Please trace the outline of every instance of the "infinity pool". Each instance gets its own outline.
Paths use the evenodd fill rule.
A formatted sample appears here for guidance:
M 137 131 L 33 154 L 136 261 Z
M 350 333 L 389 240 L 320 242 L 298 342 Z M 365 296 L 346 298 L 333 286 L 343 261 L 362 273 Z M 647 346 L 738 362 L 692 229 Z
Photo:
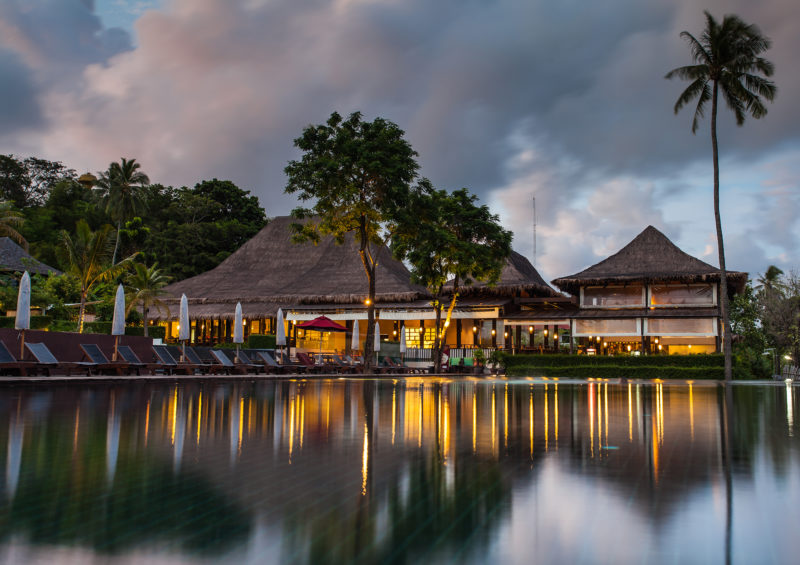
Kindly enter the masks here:
M 392 380 L 243 381 L 232 383 L 137 384 L 3 388 L 0 397 L 0 455 L 4 471 L 0 501 L 0 562 L 7 563 L 534 563 L 783 563 L 795 561 L 800 550 L 800 454 L 797 389 L 785 384 L 746 385 L 578 382 L 534 380 L 450 380 L 412 378 Z

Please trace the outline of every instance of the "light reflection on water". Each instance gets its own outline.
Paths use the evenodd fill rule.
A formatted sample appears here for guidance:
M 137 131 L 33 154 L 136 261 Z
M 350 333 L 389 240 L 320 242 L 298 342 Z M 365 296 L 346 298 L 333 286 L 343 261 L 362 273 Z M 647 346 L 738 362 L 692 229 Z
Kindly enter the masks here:
M 388 380 L 317 380 L 5 389 L 0 397 L 0 442 L 5 441 L 5 479 L 0 497 L 0 562 L 82 562 L 100 557 L 111 561 L 348 563 L 485 562 L 530 563 L 788 562 L 796 555 L 800 474 L 794 415 L 797 392 L 790 384 L 726 387 L 715 384 L 508 381 L 408 379 Z

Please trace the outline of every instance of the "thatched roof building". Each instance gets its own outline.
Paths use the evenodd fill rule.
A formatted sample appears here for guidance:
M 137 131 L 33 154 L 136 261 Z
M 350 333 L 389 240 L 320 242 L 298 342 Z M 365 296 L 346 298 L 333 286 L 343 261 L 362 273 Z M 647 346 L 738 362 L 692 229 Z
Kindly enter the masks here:
M 560 297 L 561 295 L 547 284 L 530 262 L 522 255 L 512 250 L 511 255 L 507 258 L 499 279 L 495 285 L 491 286 L 483 282 L 474 282 L 470 285 L 460 287 L 460 293 L 464 296 L 480 295 L 489 296 L 504 296 L 508 297 L 517 296 L 524 293 L 530 296 L 553 297 Z M 452 291 L 452 281 L 445 286 L 447 291 Z
M 286 216 L 275 218 L 255 236 L 214 269 L 165 287 L 171 298 L 166 300 L 172 312 L 162 319 L 173 319 L 177 317 L 177 301 L 184 292 L 190 303 L 191 318 L 220 319 L 232 318 L 236 302 L 241 302 L 244 318 L 265 318 L 274 316 L 278 308 L 296 304 L 330 303 L 347 304 L 363 303 L 368 295 L 368 283 L 354 237 L 348 235 L 343 244 L 337 245 L 332 237 L 324 237 L 317 246 L 312 243 L 293 244 L 291 225 L 298 220 Z M 410 301 L 426 295 L 425 288 L 410 283 L 410 274 L 404 265 L 393 258 L 385 246 L 372 248 L 378 262 L 376 277 L 376 302 Z
M 637 282 L 647 283 L 670 282 L 695 283 L 702 282 L 720 282 L 721 274 L 719 269 L 685 253 L 661 232 L 652 226 L 648 226 L 645 230 L 614 255 L 578 273 L 553 280 L 553 284 L 563 291 L 576 295 L 581 286 L 596 285 L 623 284 Z M 747 280 L 747 272 L 728 271 L 727 276 L 732 292 L 742 292 Z
M 0 237 L 0 271 L 11 272 L 22 272 L 27 270 L 31 273 L 45 274 L 49 273 L 58 274 L 62 274 L 59 270 L 49 266 L 37 260 L 16 243 L 8 237 Z

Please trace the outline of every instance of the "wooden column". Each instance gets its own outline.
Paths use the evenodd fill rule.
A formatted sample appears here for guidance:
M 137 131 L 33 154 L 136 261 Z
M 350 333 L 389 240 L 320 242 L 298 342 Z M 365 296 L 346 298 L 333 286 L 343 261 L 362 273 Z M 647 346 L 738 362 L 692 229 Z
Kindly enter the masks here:
M 456 348 L 461 348 L 461 342 L 462 322 L 460 318 L 456 320 Z

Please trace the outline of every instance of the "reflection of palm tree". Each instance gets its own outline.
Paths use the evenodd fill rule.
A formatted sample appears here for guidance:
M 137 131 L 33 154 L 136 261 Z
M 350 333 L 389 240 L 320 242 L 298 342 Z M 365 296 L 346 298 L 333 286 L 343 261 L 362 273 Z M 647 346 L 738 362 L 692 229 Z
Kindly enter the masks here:
M 691 81 L 688 87 L 682 92 L 674 106 L 675 113 L 696 98 L 697 102 L 691 131 L 695 133 L 709 101 L 711 102 L 711 137 L 712 141 L 714 213 L 716 226 L 721 283 L 720 287 L 721 307 L 724 329 L 725 378 L 729 381 L 732 377 L 731 352 L 731 334 L 726 270 L 719 202 L 719 165 L 716 122 L 719 90 L 728 105 L 734 112 L 738 126 L 742 125 L 748 113 L 757 120 L 768 113 L 761 98 L 771 101 L 776 93 L 776 85 L 755 73 L 760 73 L 767 77 L 772 75 L 774 68 L 772 63 L 760 57 L 761 53 L 770 47 L 770 42 L 755 26 L 746 24 L 735 15 L 726 15 L 720 25 L 706 10 L 706 26 L 700 40 L 684 30 L 680 35 L 689 42 L 695 64 L 674 69 L 665 76 L 669 79 L 675 77 Z
M 12 208 L 12 203 L 8 201 L 0 201 L 0 236 L 8 237 L 20 244 L 23 248 L 28 249 L 28 244 L 24 237 L 19 232 L 17 228 L 21 227 L 24 221 L 24 217 Z
M 153 305 L 161 311 L 165 305 L 159 297 L 167 293 L 163 290 L 170 278 L 161 271 L 156 263 L 149 267 L 140 263 L 133 263 L 133 270 L 128 275 L 126 279 L 127 286 L 132 293 L 127 310 L 127 314 L 137 306 L 141 304 L 144 328 L 144 336 L 148 336 L 148 310 Z
M 67 266 L 67 272 L 78 279 L 80 283 L 80 303 L 78 332 L 83 333 L 86 300 L 90 292 L 97 283 L 112 280 L 123 272 L 126 267 L 132 262 L 133 256 L 127 258 L 116 265 L 108 266 L 107 262 L 110 249 L 110 243 L 109 236 L 112 229 L 108 224 L 93 232 L 86 221 L 82 219 L 76 223 L 75 235 L 71 236 L 66 230 L 62 230 L 60 237 L 61 245 L 59 251 L 63 261 Z
M 108 170 L 101 173 L 97 184 L 100 188 L 107 211 L 117 224 L 117 233 L 115 246 L 112 258 L 112 266 L 116 263 L 119 240 L 122 222 L 130 219 L 144 210 L 145 202 L 141 189 L 150 182 L 146 174 L 138 170 L 142 166 L 133 159 L 128 160 L 122 157 L 120 163 L 112 162 Z

